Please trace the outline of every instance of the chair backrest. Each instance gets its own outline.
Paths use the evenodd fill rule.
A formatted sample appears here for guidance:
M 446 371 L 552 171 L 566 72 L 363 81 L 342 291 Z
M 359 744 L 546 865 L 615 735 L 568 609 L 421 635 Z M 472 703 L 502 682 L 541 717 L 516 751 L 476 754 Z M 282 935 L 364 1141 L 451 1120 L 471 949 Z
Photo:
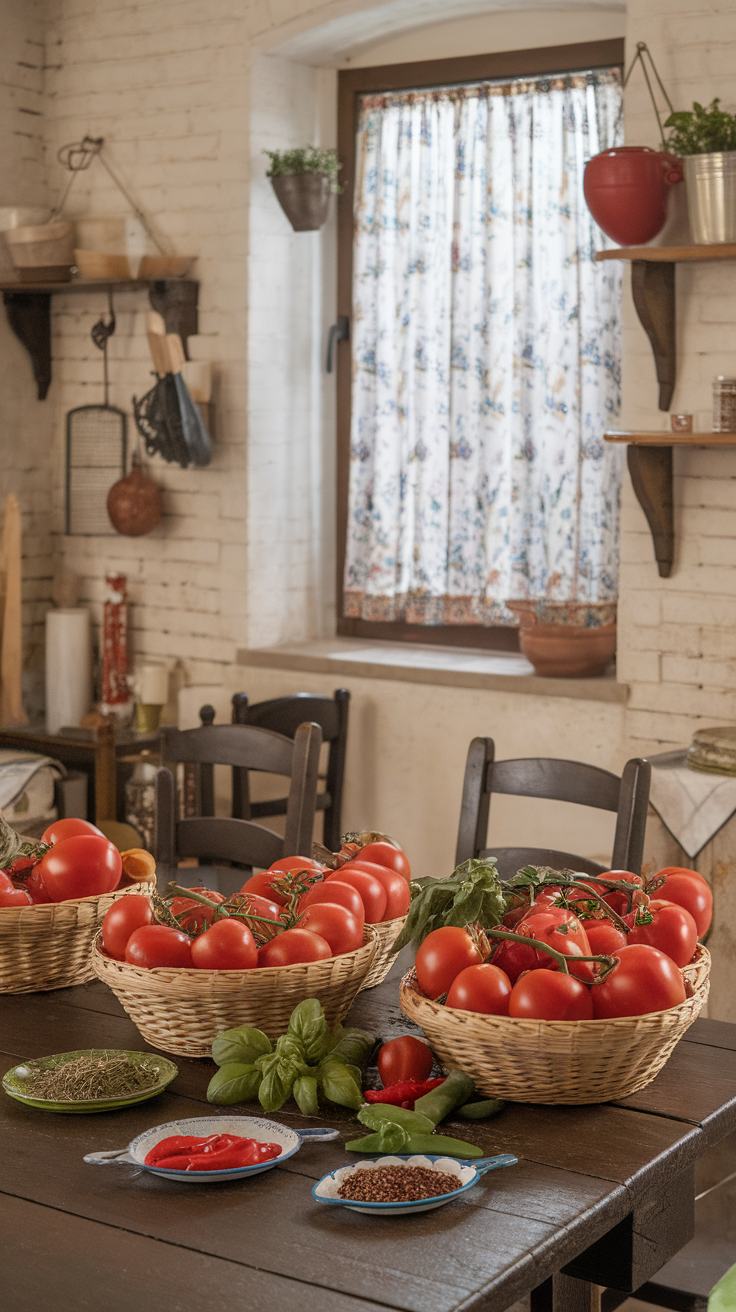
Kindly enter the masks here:
M 174 877 L 179 860 L 193 857 L 208 861 L 230 861 L 246 867 L 258 866 L 266 868 L 282 856 L 299 854 L 287 849 L 286 839 L 254 822 L 226 817 L 197 817 L 178 819 L 175 778 L 170 768 L 160 767 L 156 775 L 156 812 L 153 844 L 160 884 Z
M 200 770 L 201 807 L 196 808 L 201 814 L 190 819 L 214 819 L 212 769 L 215 764 L 288 776 L 291 780 L 286 808 L 286 824 L 283 841 L 269 830 L 245 820 L 237 820 L 276 839 L 284 845 L 266 864 L 281 856 L 307 854 L 311 851 L 312 834 L 316 801 L 319 755 L 322 738 L 319 724 L 303 722 L 297 729 L 293 740 L 275 732 L 253 726 L 237 725 L 208 726 L 184 731 L 167 727 L 161 730 L 161 757 L 164 767 L 181 762 L 197 764 Z M 240 859 L 245 864 L 262 864 L 256 859 L 221 856 L 221 859 Z M 175 848 L 183 855 L 179 847 L 179 828 Z M 212 852 L 186 854 L 214 856 Z M 204 832 L 191 827 L 189 833 Z
M 641 872 L 651 772 L 650 762 L 640 758 L 628 760 L 621 778 L 599 767 L 579 762 L 548 758 L 525 758 L 496 762 L 494 741 L 490 738 L 478 737 L 471 741 L 466 764 L 456 856 L 456 865 L 474 856 L 492 854 L 494 849 L 486 847 L 490 803 L 492 792 L 571 802 L 618 813 L 617 818 L 611 868 Z M 604 867 L 570 854 L 546 850 L 543 855 L 580 862 L 578 868 L 587 868 L 589 873 L 600 872 Z M 543 849 L 508 849 L 516 853 L 542 853 Z M 541 857 L 532 864 L 555 864 Z

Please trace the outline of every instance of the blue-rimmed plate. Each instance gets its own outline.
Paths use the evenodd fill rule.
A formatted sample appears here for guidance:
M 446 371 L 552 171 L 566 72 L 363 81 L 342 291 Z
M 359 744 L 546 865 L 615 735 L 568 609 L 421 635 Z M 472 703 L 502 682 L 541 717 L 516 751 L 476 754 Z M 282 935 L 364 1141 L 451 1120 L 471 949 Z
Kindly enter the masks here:
M 319 1202 L 331 1206 L 342 1206 L 354 1211 L 369 1214 L 399 1215 L 430 1210 L 441 1206 L 471 1189 L 486 1172 L 515 1164 L 518 1159 L 510 1154 L 501 1154 L 494 1157 L 476 1159 L 472 1161 L 460 1161 L 446 1156 L 430 1155 L 394 1155 L 351 1163 L 324 1176 L 312 1189 L 312 1195 Z M 430 1168 L 456 1176 L 458 1181 L 458 1187 L 449 1193 L 434 1197 L 408 1202 L 365 1202 L 346 1199 L 338 1197 L 340 1187 L 347 1177 L 359 1170 L 372 1169 L 383 1166 L 406 1164 Z
M 317 1128 L 294 1130 L 267 1119 L 245 1116 L 222 1115 L 178 1120 L 154 1127 L 137 1136 L 126 1148 L 89 1154 L 84 1157 L 85 1162 L 96 1165 L 130 1165 L 163 1178 L 189 1183 L 211 1183 L 235 1180 L 263 1172 L 281 1164 L 297 1152 L 304 1141 L 334 1140 L 339 1137 L 337 1129 Z M 264 1142 L 271 1142 L 282 1146 L 280 1155 L 263 1163 L 218 1171 L 190 1171 L 163 1169 L 145 1162 L 146 1155 L 163 1139 L 176 1134 L 208 1137 L 213 1134 L 234 1134 Z

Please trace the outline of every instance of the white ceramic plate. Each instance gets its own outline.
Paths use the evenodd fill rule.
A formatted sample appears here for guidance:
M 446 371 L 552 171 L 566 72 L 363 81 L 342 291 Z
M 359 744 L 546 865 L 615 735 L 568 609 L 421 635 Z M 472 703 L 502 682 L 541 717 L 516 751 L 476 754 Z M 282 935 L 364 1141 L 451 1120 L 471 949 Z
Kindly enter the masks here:
M 342 1206 L 354 1211 L 369 1214 L 380 1213 L 394 1216 L 430 1210 L 442 1206 L 472 1188 L 486 1172 L 515 1164 L 518 1159 L 510 1154 L 502 1154 L 495 1157 L 461 1161 L 444 1156 L 430 1155 L 394 1155 L 351 1163 L 323 1177 L 312 1189 L 312 1195 L 318 1202 L 333 1206 Z M 457 1176 L 458 1188 L 447 1194 L 409 1202 L 361 1202 L 340 1198 L 338 1192 L 344 1180 L 357 1170 L 404 1164 L 429 1168 Z
M 96 1165 L 130 1165 L 161 1177 L 191 1183 L 210 1183 L 234 1180 L 261 1173 L 281 1164 L 297 1152 L 305 1140 L 333 1140 L 339 1137 L 338 1130 L 325 1128 L 310 1128 L 297 1131 L 272 1121 L 258 1117 L 221 1115 L 178 1120 L 154 1127 L 137 1136 L 126 1148 L 89 1154 L 84 1157 L 85 1162 Z M 264 1142 L 278 1143 L 282 1154 L 261 1164 L 218 1171 L 189 1171 L 164 1169 L 146 1164 L 145 1158 L 152 1148 L 163 1139 L 176 1134 L 206 1136 L 217 1134 L 235 1134 Z

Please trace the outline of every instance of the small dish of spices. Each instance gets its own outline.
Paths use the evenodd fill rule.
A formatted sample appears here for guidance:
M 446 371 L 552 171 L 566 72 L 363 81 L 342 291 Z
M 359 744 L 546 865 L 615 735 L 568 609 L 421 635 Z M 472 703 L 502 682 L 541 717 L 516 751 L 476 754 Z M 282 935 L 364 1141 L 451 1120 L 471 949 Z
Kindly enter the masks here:
M 367 1213 L 380 1212 L 389 1215 L 401 1215 L 409 1212 L 430 1210 L 443 1205 L 473 1187 L 485 1172 L 516 1163 L 517 1159 L 512 1154 L 502 1154 L 495 1157 L 463 1162 L 444 1156 L 385 1156 L 372 1161 L 366 1160 L 340 1168 L 327 1175 L 313 1187 L 312 1194 L 316 1201 L 333 1206 L 343 1206 L 355 1211 Z
M 8 1071 L 2 1081 L 2 1087 L 9 1096 L 29 1106 L 61 1113 L 91 1113 L 117 1109 L 147 1100 L 162 1092 L 178 1074 L 175 1064 L 160 1054 L 122 1050 L 95 1049 L 74 1051 L 26 1061 Z

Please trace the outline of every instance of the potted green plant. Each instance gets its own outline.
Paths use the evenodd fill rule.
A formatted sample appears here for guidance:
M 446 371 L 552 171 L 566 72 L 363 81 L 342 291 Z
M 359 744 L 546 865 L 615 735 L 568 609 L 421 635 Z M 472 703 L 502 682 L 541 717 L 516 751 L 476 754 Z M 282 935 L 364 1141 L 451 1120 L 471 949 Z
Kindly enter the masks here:
M 716 244 L 736 241 L 736 116 L 720 109 L 718 97 L 707 108 L 694 101 L 693 110 L 672 113 L 664 125 L 671 130 L 667 143 L 668 151 L 683 158 L 691 234 L 695 244 Z
M 284 151 L 265 151 L 271 162 L 267 173 L 279 201 L 295 231 L 311 231 L 319 229 L 326 221 L 330 195 L 339 192 L 338 173 L 342 166 L 334 150 L 311 146 Z

